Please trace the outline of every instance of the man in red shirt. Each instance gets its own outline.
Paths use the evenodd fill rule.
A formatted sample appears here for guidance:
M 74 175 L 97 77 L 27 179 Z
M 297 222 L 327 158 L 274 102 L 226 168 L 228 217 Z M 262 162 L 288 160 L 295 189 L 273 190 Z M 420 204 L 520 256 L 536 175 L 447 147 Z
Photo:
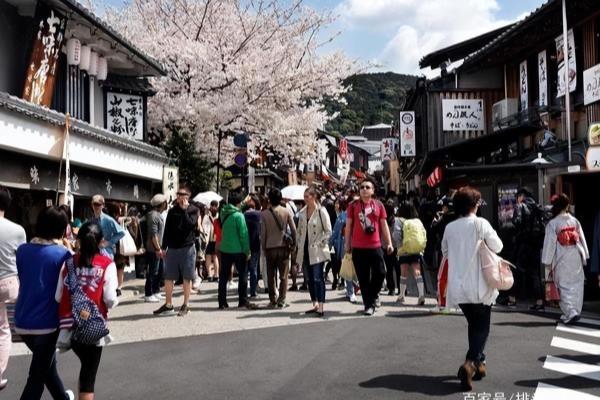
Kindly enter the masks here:
M 345 231 L 345 252 L 351 254 L 360 286 L 365 310 L 364 314 L 370 316 L 375 312 L 375 308 L 379 306 L 379 299 L 378 295 L 384 281 L 386 272 L 384 263 L 382 247 L 386 248 L 387 254 L 393 254 L 393 248 L 390 232 L 386 221 L 387 215 L 383 204 L 374 198 L 375 182 L 368 178 L 360 183 L 360 199 L 349 204 L 347 211 L 347 221 Z M 382 237 L 385 245 L 384 247 L 381 242 Z

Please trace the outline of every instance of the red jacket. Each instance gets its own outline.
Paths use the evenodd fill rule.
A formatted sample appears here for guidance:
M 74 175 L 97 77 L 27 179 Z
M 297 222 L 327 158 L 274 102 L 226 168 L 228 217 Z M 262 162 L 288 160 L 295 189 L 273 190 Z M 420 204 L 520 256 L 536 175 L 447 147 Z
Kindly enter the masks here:
M 74 263 L 76 267 L 76 273 L 78 281 L 86 295 L 98 306 L 99 310 L 106 320 L 108 316 L 108 308 L 105 302 L 104 289 L 106 281 L 106 270 L 114 263 L 109 257 L 98 254 L 92 258 L 91 267 L 85 267 L 79 266 L 79 255 L 74 255 Z M 71 298 L 69 289 L 65 282 L 68 270 L 65 267 L 62 272 L 62 277 L 61 281 L 62 287 L 62 295 L 60 299 L 59 311 L 60 329 L 71 328 L 73 324 Z

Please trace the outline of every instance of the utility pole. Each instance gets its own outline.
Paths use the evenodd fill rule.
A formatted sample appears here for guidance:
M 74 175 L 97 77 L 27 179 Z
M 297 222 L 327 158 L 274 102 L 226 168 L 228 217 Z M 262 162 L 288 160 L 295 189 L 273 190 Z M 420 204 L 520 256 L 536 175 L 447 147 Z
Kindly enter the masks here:
M 219 127 L 218 134 L 218 147 L 217 162 L 217 166 L 216 187 L 216 192 L 220 194 L 220 171 L 221 151 L 221 143 L 223 135 L 223 131 Z
M 569 82 L 569 61 L 568 38 L 567 16 L 566 11 L 566 0 L 562 0 L 562 11 L 563 33 L 563 57 L 564 67 L 565 89 L 566 129 L 568 144 L 568 161 L 572 162 L 571 134 L 571 117 L 570 113 L 571 109 Z

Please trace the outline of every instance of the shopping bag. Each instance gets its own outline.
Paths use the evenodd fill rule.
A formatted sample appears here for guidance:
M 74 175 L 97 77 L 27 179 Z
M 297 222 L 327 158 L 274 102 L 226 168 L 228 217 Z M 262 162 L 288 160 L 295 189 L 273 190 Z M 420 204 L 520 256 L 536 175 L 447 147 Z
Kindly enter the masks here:
M 447 257 L 443 256 L 438 272 L 437 283 L 437 299 L 439 307 L 446 307 L 446 299 L 448 279 L 448 262 Z
M 15 309 L 16 303 L 7 301 L 5 304 L 6 305 L 7 315 L 11 333 L 11 339 L 13 343 L 22 342 L 22 339 L 20 335 L 15 332 L 15 318 L 14 320 L 15 313 Z
M 138 250 L 134 240 L 128 229 L 124 228 L 125 235 L 119 242 L 119 254 L 125 256 L 134 256 L 137 254 Z
M 558 288 L 555 283 L 554 280 L 552 272 L 550 272 L 548 280 L 545 283 L 545 300 L 548 301 L 559 301 L 560 299 L 560 294 Z
M 345 280 L 350 281 L 357 282 L 358 280 L 355 270 L 351 254 L 345 254 L 342 263 L 340 271 L 340 276 Z

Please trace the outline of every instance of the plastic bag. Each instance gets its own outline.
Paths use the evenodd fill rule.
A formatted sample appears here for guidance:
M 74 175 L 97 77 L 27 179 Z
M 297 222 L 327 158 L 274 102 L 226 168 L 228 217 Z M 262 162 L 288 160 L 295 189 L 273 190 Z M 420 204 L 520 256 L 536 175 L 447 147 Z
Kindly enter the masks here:
M 343 279 L 348 281 L 357 282 L 358 280 L 355 270 L 351 254 L 345 254 L 343 260 L 342 258 L 342 263 L 340 271 L 340 275 Z

